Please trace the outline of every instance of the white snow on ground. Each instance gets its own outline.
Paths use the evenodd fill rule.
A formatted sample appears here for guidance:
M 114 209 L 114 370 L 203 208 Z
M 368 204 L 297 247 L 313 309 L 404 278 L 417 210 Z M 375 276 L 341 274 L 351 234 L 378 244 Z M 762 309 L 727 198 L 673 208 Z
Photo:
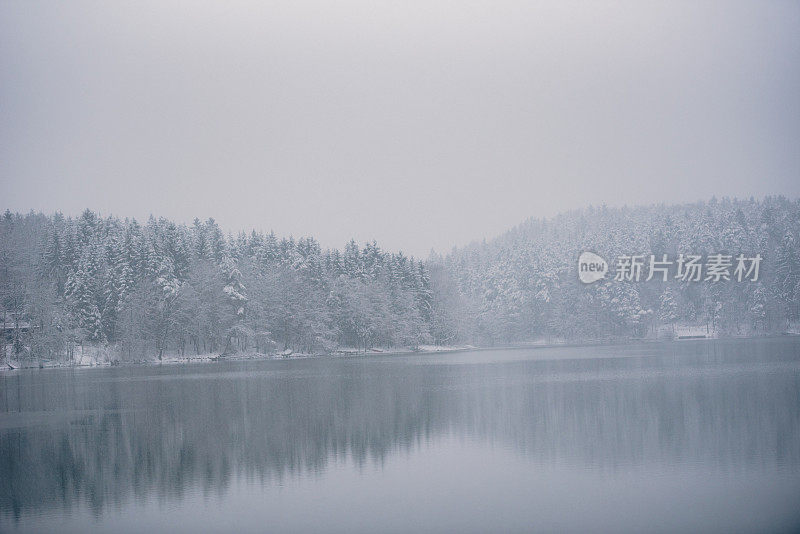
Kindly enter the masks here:
M 717 332 L 712 328 L 705 325 L 676 325 L 674 331 L 675 338 L 687 337 L 700 338 L 698 337 L 713 338 L 718 337 Z
M 178 354 L 174 354 L 164 355 L 162 358 L 161 363 L 171 364 L 174 363 L 184 363 L 210 361 L 219 357 L 219 353 L 204 353 L 202 354 L 186 354 L 182 355 Z M 157 357 L 152 357 L 147 360 L 156 363 L 158 362 Z
M 471 345 L 421 345 L 417 348 L 422 352 L 447 352 L 461 350 L 466 350 L 476 348 Z
M 785 333 L 787 334 L 794 335 L 800 335 L 800 323 L 790 323 L 787 328 Z
M 341 347 L 332 352 L 333 354 L 340 355 L 377 354 L 402 354 L 420 352 L 447 352 L 459 350 L 466 350 L 476 348 L 471 345 L 421 345 L 415 348 L 407 347 L 369 347 L 366 351 L 362 348 L 350 347 Z

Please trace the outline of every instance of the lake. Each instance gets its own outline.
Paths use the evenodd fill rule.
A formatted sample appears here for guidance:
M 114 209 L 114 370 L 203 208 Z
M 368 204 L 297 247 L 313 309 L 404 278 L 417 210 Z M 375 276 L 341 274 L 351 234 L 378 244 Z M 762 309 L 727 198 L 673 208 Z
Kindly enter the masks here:
M 655 532 L 790 532 L 800 529 L 800 338 L 785 337 L 748 340 L 688 341 L 595 347 L 568 347 L 272 361 L 234 361 L 200 364 L 16 371 L 0 374 L 0 532 L 84 533 L 92 531 L 129 532 L 526 532 L 530 531 Z

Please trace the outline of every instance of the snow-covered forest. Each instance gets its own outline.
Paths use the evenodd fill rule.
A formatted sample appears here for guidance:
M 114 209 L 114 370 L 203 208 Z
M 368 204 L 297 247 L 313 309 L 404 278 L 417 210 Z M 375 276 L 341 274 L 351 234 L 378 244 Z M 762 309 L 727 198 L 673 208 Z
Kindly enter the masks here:
M 257 232 L 226 235 L 212 219 L 187 226 L 151 217 L 145 225 L 132 220 L 101 216 L 88 210 L 76 218 L 5 212 L 0 221 L 0 302 L 3 324 L 2 353 L 17 357 L 70 361 L 78 347 L 103 347 L 113 360 L 141 360 L 171 354 L 272 353 L 287 350 L 322 353 L 342 348 L 403 347 L 465 343 L 492 345 L 541 340 L 615 339 L 667 335 L 682 326 L 704 327 L 716 335 L 780 333 L 793 326 L 800 316 L 800 201 L 777 197 L 760 200 L 728 200 L 672 206 L 583 209 L 545 220 L 531 219 L 494 240 L 457 249 L 444 257 L 433 254 L 425 262 L 382 250 L 375 242 L 360 246 L 352 240 L 343 250 L 325 250 L 312 238 L 291 239 Z M 577 280 L 576 259 L 586 249 L 610 259 L 623 254 L 758 253 L 764 258 L 758 281 L 687 282 L 679 281 L 620 282 L 609 279 L 586 286 Z
M 488 243 L 473 244 L 441 260 L 444 268 L 456 283 L 474 319 L 469 329 L 478 342 L 491 343 L 529 340 L 540 336 L 565 340 L 639 337 L 674 334 L 676 326 L 689 326 L 712 335 L 754 335 L 787 331 L 800 317 L 800 201 L 776 196 L 759 200 L 720 200 L 672 206 L 660 205 L 616 209 L 597 207 L 562 214 L 549 220 L 531 219 Z M 758 281 L 683 281 L 678 279 L 622 282 L 611 279 L 585 286 L 577 278 L 577 259 L 582 251 L 594 251 L 611 263 L 616 257 L 633 254 L 675 257 L 679 254 L 760 254 L 763 258 Z
M 25 349 L 48 358 L 68 356 L 73 347 L 100 343 L 113 346 L 121 359 L 139 359 L 171 352 L 194 354 L 250 351 L 263 353 L 289 349 L 306 352 L 328 351 L 338 346 L 411 346 L 430 341 L 431 291 L 425 267 L 413 258 L 382 252 L 374 242 L 361 248 L 353 241 L 343 251 L 322 249 L 313 238 L 285 239 L 259 233 L 226 237 L 213 219 L 187 226 L 152 217 L 146 224 L 100 216 L 88 210 L 76 219 L 36 214 L 22 216 L 6 213 L 2 221 L 2 303 L 7 315 L 26 323 L 25 335 L 15 337 L 16 351 Z

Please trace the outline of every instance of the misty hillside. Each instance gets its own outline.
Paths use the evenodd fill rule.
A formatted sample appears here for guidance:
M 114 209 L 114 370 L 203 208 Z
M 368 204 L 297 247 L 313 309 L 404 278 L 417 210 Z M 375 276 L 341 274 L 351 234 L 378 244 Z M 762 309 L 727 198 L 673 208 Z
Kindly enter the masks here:
M 144 226 L 134 220 L 102 217 L 88 210 L 79 217 L 7 214 L 0 218 L 0 311 L 3 320 L 2 353 L 17 358 L 69 359 L 85 347 L 105 347 L 111 359 L 138 360 L 173 354 L 297 351 L 326 352 L 342 348 L 399 347 L 469 343 L 490 345 L 542 340 L 594 340 L 670 336 L 689 327 L 709 335 L 754 335 L 783 332 L 792 327 L 800 315 L 800 262 L 796 240 L 800 230 L 800 202 L 779 197 L 756 201 L 725 200 L 683 205 L 622 208 L 586 208 L 545 220 L 531 219 L 495 239 L 422 262 L 380 249 L 374 242 L 362 247 L 352 241 L 342 250 L 323 250 L 313 238 L 292 239 L 254 232 L 227 237 L 213 219 L 187 226 L 152 217 Z M 618 255 L 666 255 L 674 260 L 679 254 L 762 255 L 758 280 L 684 281 L 670 275 L 668 280 L 617 281 L 611 272 L 604 280 L 585 286 L 577 278 L 577 257 L 587 249 L 604 257 L 612 268 Z
M 550 337 L 569 339 L 593 339 L 664 334 L 664 325 L 701 325 L 721 335 L 754 334 L 786 330 L 789 322 L 797 321 L 800 308 L 800 263 L 797 240 L 800 230 L 800 202 L 781 197 L 758 200 L 715 200 L 685 205 L 613 208 L 591 208 L 565 213 L 549 220 L 531 219 L 496 239 L 457 250 L 442 260 L 443 267 L 452 277 L 473 321 L 469 329 L 478 341 L 500 343 Z M 577 258 L 582 251 L 594 251 L 606 259 L 613 270 L 614 259 L 623 255 L 667 255 L 672 261 L 680 254 L 762 255 L 758 281 L 682 281 L 671 275 L 666 283 L 657 277 L 650 281 L 614 281 L 612 276 L 590 286 L 580 283 L 577 276 Z

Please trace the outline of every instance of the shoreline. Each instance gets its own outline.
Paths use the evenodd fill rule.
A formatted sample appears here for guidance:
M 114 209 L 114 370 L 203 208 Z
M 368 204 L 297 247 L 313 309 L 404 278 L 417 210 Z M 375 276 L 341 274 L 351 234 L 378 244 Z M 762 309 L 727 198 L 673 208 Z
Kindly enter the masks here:
M 483 346 L 464 345 L 450 346 L 427 346 L 423 349 L 410 349 L 394 348 L 390 349 L 350 350 L 345 349 L 326 353 L 275 353 L 271 354 L 243 353 L 225 356 L 212 354 L 188 356 L 172 356 L 161 359 L 122 361 L 59 362 L 4 362 L 0 368 L 0 374 L 24 370 L 68 369 L 82 369 L 139 366 L 179 365 L 222 362 L 269 361 L 284 361 L 325 358 L 349 358 L 358 357 L 427 355 L 498 350 L 513 350 L 594 347 L 624 345 L 701 341 L 727 341 L 791 337 L 800 335 L 791 331 L 786 333 L 757 336 L 708 337 L 702 338 L 689 337 L 673 339 L 639 338 L 561 342 L 532 342 L 507 345 Z
M 392 349 L 371 349 L 365 352 L 361 351 L 339 350 L 327 353 L 306 353 L 292 352 L 287 354 L 281 353 L 264 354 L 258 353 L 240 353 L 229 355 L 210 354 L 186 356 L 171 356 L 165 357 L 161 360 L 156 359 L 121 361 L 91 361 L 87 363 L 75 362 L 62 362 L 46 361 L 42 362 L 28 361 L 23 362 L 12 360 L 13 363 L 5 362 L 0 366 L 0 373 L 4 373 L 22 370 L 79 369 L 142 366 L 177 365 L 204 363 L 213 363 L 231 361 L 284 361 L 325 358 L 364 357 L 385 355 L 389 356 L 400 355 L 427 354 L 450 353 L 483 349 L 469 345 L 463 346 L 443 346 L 425 350 L 405 349 L 400 348 Z

